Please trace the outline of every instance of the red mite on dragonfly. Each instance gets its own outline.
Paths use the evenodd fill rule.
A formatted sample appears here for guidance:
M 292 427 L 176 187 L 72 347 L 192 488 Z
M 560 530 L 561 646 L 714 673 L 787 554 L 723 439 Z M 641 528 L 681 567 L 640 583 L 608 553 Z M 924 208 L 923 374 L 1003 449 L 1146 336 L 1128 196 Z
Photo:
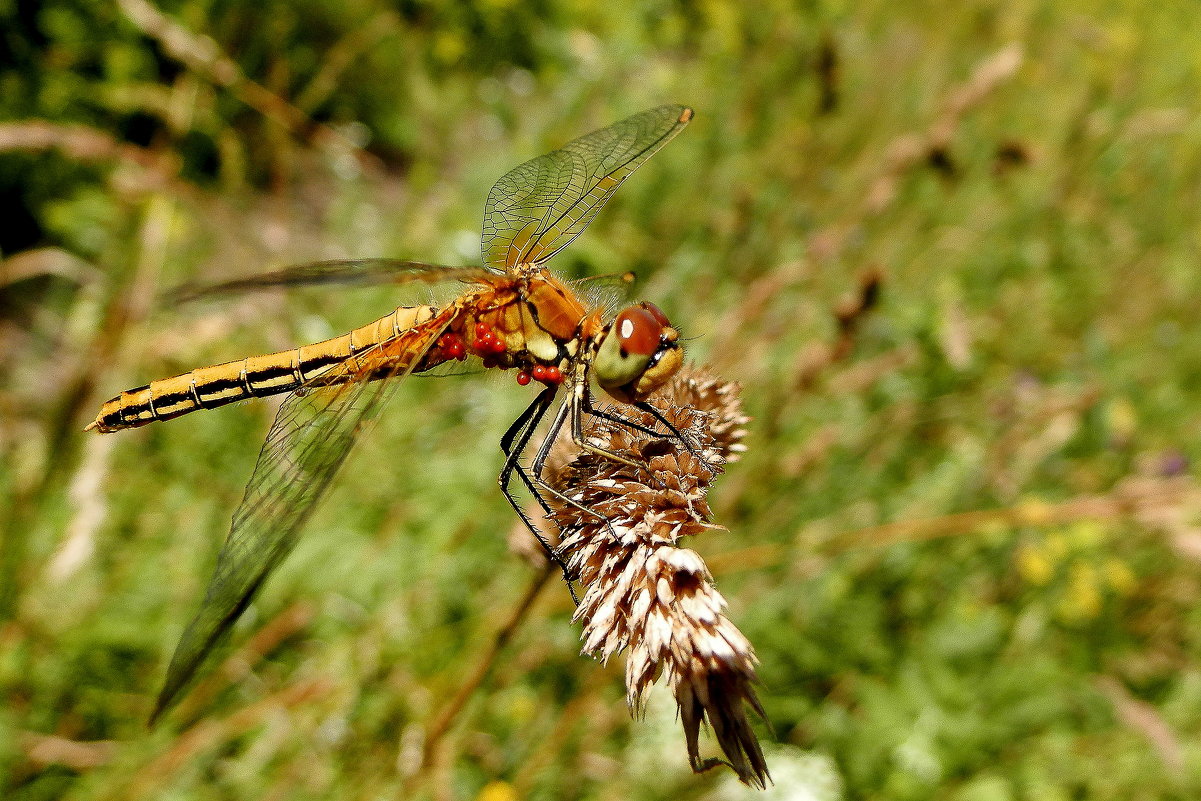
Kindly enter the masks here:
M 439 339 L 437 345 L 447 357 L 462 361 L 466 359 L 469 352 L 481 357 L 484 368 L 489 369 L 499 367 L 506 369 L 512 366 L 498 357 L 508 352 L 508 347 L 505 342 L 490 325 L 484 322 L 478 322 L 474 329 L 474 341 L 469 344 L 461 335 L 454 333 L 443 334 Z M 529 385 L 531 378 L 544 383 L 557 385 L 563 381 L 562 371 L 556 366 L 548 366 L 536 364 L 532 368 L 519 370 L 516 377 L 517 383 L 522 386 Z
M 323 496 L 365 423 L 374 417 L 405 375 L 476 356 L 489 368 L 514 369 L 518 385 L 540 382 L 544 388 L 500 439 L 505 459 L 499 478 L 504 495 L 570 581 L 566 567 L 509 490 L 515 474 L 549 515 L 548 497 L 579 507 L 541 479 L 549 448 L 566 423 L 578 447 L 627 464 L 630 460 L 587 443 L 582 434 L 585 416 L 600 417 L 692 446 L 646 399 L 683 364 L 677 332 L 660 309 L 646 302 L 627 307 L 608 323 L 601 308 L 588 308 L 566 283 L 547 270 L 544 263 L 581 233 L 623 180 L 689 123 L 693 111 L 684 106 L 664 106 L 637 114 L 523 164 L 501 178 L 488 194 L 483 227 L 483 267 L 448 267 L 382 258 L 323 262 L 222 284 L 197 293 L 328 283 L 359 284 L 457 280 L 469 289 L 447 305 L 403 307 L 344 335 L 318 343 L 198 369 L 122 393 L 105 403 L 90 428 L 106 434 L 253 397 L 288 393 L 266 438 L 202 604 L 178 644 L 153 716 L 169 708 L 272 571 L 293 548 L 304 520 Z M 659 433 L 625 418 L 618 411 L 593 407 L 590 386 L 592 379 L 614 401 L 646 411 L 663 427 Z M 529 467 L 522 464 L 538 425 L 565 387 L 566 395 Z

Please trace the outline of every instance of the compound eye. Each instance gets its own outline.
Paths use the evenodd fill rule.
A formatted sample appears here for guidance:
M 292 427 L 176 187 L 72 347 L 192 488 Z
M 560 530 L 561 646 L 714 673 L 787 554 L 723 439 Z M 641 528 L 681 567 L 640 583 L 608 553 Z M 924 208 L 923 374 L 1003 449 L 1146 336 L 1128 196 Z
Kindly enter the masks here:
M 658 322 L 661 326 L 665 328 L 671 325 L 665 313 L 655 304 L 648 302 L 643 302 L 638 305 L 649 312 Z
M 657 350 L 660 344 L 660 338 L 664 327 L 656 315 L 646 308 L 632 307 L 621 312 L 615 320 L 612 329 L 616 334 L 623 353 L 649 356 Z M 658 316 L 662 316 L 662 312 L 656 309 Z

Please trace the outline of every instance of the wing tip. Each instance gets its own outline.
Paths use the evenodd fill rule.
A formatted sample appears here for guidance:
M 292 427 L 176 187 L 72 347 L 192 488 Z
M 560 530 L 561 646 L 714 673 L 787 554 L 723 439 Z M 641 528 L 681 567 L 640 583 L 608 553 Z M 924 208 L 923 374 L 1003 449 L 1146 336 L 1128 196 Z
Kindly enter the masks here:
M 170 682 L 161 689 L 154 706 L 147 720 L 147 728 L 154 728 L 161 720 L 164 715 L 174 706 L 178 699 L 178 687 L 172 687 Z
M 687 106 L 683 106 L 677 121 L 680 124 L 687 124 L 693 118 L 694 112 L 693 108 Z

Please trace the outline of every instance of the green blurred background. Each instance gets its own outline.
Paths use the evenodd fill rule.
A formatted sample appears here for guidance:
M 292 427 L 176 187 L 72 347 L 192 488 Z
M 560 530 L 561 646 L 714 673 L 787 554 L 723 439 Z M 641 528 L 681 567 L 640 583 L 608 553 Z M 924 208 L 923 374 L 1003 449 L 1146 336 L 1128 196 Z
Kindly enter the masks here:
M 81 433 L 101 401 L 122 389 L 193 367 L 329 336 L 423 297 L 381 289 L 256 295 L 178 307 L 167 290 L 321 258 L 373 254 L 475 264 L 484 197 L 509 167 L 628 114 L 669 101 L 696 107 L 693 125 L 629 181 L 555 267 L 568 277 L 636 269 L 636 294 L 659 303 L 686 333 L 690 354 L 742 386 L 751 424 L 746 457 L 718 482 L 712 500 L 721 531 L 695 542 L 759 655 L 775 798 L 991 800 L 1201 798 L 1201 490 L 1197 483 L 1201 334 L 1197 325 L 1201 188 L 1201 28 L 1190 4 L 1151 2 L 671 2 L 285 2 L 0 1 L 0 666 L 0 796 L 13 799 L 749 798 L 725 770 L 693 777 L 665 689 L 640 721 L 625 710 L 620 666 L 583 659 L 562 585 L 544 591 L 424 765 L 422 740 L 475 670 L 537 572 L 509 549 L 515 519 L 493 482 L 502 459 L 494 444 L 531 394 L 490 374 L 410 381 L 309 526 L 307 538 L 238 626 L 210 681 L 153 732 L 144 725 L 171 649 L 203 589 L 272 413 L 262 401 L 105 438 Z M 880 278 L 879 304 L 843 327 L 839 318 L 872 274 Z

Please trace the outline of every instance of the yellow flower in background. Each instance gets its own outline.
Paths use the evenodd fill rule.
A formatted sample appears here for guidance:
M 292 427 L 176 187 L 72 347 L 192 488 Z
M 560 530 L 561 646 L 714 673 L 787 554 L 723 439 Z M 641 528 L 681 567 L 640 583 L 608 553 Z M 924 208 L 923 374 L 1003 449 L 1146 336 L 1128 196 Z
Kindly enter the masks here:
M 1109 558 L 1103 566 L 1103 574 L 1106 582 L 1118 595 L 1129 595 L 1137 586 L 1138 581 L 1132 569 L 1124 562 L 1116 558 Z
M 432 50 L 434 57 L 443 64 L 451 64 L 456 62 L 462 57 L 466 50 L 466 43 L 463 37 L 457 32 L 449 30 L 443 30 L 438 32 L 434 39 Z
M 516 801 L 517 797 L 516 791 L 511 785 L 506 782 L 500 781 L 493 781 L 484 786 L 476 797 L 476 801 Z
M 1045 540 L 1045 549 L 1049 558 L 1055 562 L 1063 560 L 1067 555 L 1070 549 L 1068 538 L 1062 531 L 1055 531 L 1047 534 Z
M 1055 570 L 1054 564 L 1045 551 L 1030 543 L 1025 543 L 1019 548 L 1015 557 L 1019 573 L 1028 582 L 1035 585 L 1044 585 L 1050 581 L 1054 574 Z
M 1114 439 L 1123 442 L 1128 441 L 1135 433 L 1138 422 L 1137 411 L 1129 399 L 1121 397 L 1113 400 L 1108 404 L 1105 410 L 1106 424 Z
M 1079 562 L 1072 565 L 1067 590 L 1058 607 L 1061 617 L 1069 621 L 1083 621 L 1095 618 L 1101 610 L 1102 596 L 1098 584 L 1096 568 L 1087 562 Z

